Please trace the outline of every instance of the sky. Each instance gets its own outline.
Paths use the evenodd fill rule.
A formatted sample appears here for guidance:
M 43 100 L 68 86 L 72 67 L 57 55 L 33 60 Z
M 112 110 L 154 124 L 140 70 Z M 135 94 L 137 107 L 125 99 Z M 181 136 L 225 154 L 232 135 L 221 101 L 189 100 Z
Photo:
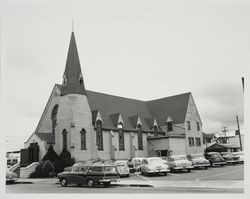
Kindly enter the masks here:
M 1 130 L 4 134 L 7 151 L 21 149 L 24 143 L 35 130 L 46 104 L 55 83 L 61 84 L 65 66 L 71 31 L 74 29 L 86 89 L 141 100 L 150 100 L 187 92 L 191 91 L 203 123 L 202 129 L 206 133 L 219 132 L 222 127 L 227 127 L 229 132 L 233 132 L 237 129 L 235 115 L 239 116 L 242 133 L 244 133 L 243 94 L 241 77 L 247 77 L 247 67 L 250 63 L 249 57 L 250 47 L 249 4 L 244 0 L 185 0 L 168 1 L 164 0 L 139 0 L 115 1 L 107 0 L 103 1 L 91 0 L 87 1 L 25 0 L 2 0 L 0 4 L 1 26 L 1 96 L 3 124 Z M 72 28 L 72 18 L 75 22 Z

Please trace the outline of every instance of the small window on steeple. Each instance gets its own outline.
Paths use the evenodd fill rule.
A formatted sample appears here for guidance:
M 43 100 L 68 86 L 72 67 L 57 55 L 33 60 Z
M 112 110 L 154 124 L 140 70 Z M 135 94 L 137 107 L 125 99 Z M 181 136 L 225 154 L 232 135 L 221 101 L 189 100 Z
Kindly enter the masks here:
M 81 84 L 83 84 L 83 77 L 81 73 L 80 72 L 78 79 L 79 78 L 80 85 Z
M 63 86 L 66 86 L 67 84 L 67 76 L 65 74 L 63 77 Z

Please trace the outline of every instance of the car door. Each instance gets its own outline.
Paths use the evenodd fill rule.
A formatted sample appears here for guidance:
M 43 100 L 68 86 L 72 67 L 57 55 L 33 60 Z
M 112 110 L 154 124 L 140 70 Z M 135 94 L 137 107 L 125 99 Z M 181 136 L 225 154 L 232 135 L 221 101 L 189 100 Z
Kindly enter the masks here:
M 77 184 L 85 184 L 87 180 L 86 181 L 86 176 L 88 168 L 89 167 L 84 166 L 82 167 L 80 167 L 77 174 L 77 180 L 76 178 Z
M 145 165 L 146 167 L 146 160 L 144 158 L 141 163 L 141 172 L 145 172 L 146 170 Z

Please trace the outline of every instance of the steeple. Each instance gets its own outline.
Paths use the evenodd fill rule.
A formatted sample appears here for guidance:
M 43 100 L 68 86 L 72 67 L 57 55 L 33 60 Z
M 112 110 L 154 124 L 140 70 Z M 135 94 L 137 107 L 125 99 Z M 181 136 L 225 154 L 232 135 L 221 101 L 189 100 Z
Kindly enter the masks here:
M 80 63 L 78 55 L 74 32 L 72 32 L 71 35 L 70 43 L 68 53 L 65 70 L 63 76 L 63 82 L 62 86 L 61 95 L 72 94 L 77 94 L 86 95 L 86 92 L 83 79 Z

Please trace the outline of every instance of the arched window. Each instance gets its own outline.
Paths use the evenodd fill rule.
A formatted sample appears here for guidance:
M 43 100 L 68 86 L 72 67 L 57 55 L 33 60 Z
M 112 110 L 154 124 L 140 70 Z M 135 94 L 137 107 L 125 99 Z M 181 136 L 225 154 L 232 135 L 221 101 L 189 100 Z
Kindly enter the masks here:
M 138 150 L 143 150 L 143 139 L 142 132 L 142 128 L 141 124 L 138 124 L 137 127 L 138 141 Z
M 118 136 L 119 150 L 125 150 L 124 135 L 123 129 L 123 125 L 124 124 L 120 123 L 117 125 L 118 131 Z
M 52 127 L 52 133 L 55 133 L 55 128 L 57 124 L 57 117 L 58 107 L 59 107 L 57 103 L 53 108 L 51 113 Z
M 81 150 L 86 150 L 86 131 L 87 130 L 83 129 L 80 131 L 81 141 Z
M 63 143 L 63 148 L 67 149 L 67 131 L 64 129 L 62 133 Z
M 101 120 L 97 120 L 96 123 L 96 142 L 98 149 L 99 150 L 103 150 L 103 133 L 102 126 L 102 122 Z

